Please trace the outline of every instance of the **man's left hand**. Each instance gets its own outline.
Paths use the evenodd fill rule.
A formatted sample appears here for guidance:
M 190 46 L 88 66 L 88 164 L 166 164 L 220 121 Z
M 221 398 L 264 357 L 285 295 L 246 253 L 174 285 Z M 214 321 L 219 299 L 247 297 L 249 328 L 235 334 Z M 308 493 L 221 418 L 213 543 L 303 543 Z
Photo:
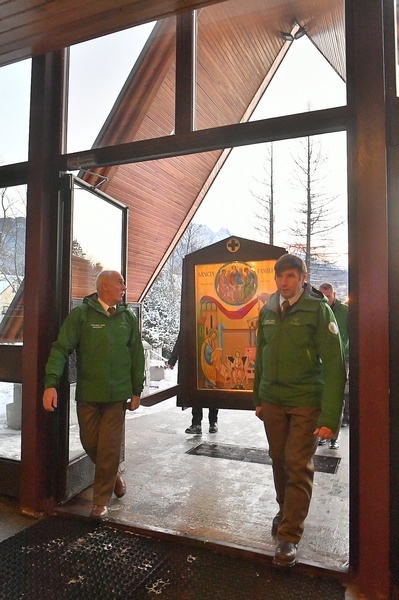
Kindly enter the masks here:
M 263 407 L 262 405 L 260 406 L 256 406 L 255 409 L 255 414 L 259 419 L 263 421 L 263 416 L 262 411 Z
M 132 396 L 131 400 L 127 404 L 127 406 L 128 410 L 133 411 L 137 409 L 140 405 L 140 397 L 138 396 Z
M 318 436 L 323 439 L 330 439 L 334 436 L 334 432 L 332 431 L 328 428 L 324 426 L 318 428 L 314 431 L 314 435 Z

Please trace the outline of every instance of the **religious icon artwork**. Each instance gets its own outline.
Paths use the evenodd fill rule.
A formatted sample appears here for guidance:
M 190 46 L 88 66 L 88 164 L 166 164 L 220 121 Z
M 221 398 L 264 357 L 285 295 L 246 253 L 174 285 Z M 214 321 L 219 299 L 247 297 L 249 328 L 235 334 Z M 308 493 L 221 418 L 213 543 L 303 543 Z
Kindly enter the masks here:
M 197 389 L 252 391 L 256 350 L 256 338 L 259 312 L 271 293 L 275 292 L 274 271 L 275 260 L 245 262 L 233 261 L 222 264 L 195 265 L 196 338 L 197 342 Z

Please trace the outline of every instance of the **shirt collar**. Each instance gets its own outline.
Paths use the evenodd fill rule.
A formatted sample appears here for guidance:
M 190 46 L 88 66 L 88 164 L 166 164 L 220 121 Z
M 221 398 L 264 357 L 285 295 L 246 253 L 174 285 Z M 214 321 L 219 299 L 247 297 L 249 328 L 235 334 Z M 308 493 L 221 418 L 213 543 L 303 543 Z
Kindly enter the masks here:
M 293 297 L 288 299 L 283 298 L 280 294 L 279 301 L 280 308 L 285 299 L 286 301 L 287 299 L 290 305 L 290 306 L 297 302 L 301 296 L 303 294 L 304 290 L 302 287 L 301 290 Z
M 108 314 L 108 311 L 109 305 L 104 302 L 99 298 L 98 297 L 98 301 L 101 305 L 104 310 L 105 313 Z

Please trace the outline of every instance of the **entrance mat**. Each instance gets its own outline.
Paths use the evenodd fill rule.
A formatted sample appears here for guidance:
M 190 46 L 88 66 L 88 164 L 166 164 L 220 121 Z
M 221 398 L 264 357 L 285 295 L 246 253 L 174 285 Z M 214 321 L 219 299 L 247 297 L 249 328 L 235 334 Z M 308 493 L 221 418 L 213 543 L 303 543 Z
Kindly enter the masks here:
M 346 590 L 340 581 L 301 573 L 298 567 L 286 570 L 219 553 L 203 548 L 196 548 L 170 541 L 161 541 L 114 528 L 110 525 L 59 517 L 48 517 L 0 543 L 0 599 L 5 600 L 47 600 L 58 599 L 105 600 L 145 600 L 158 597 L 162 600 L 249 600 L 247 598 L 289 600 L 327 598 L 331 600 L 344 600 Z
M 216 443 L 203 442 L 197 446 L 187 451 L 186 454 L 227 459 L 239 461 L 266 464 L 271 465 L 272 462 L 268 454 L 267 450 L 256 448 Z M 315 471 L 334 474 L 336 473 L 341 459 L 336 457 L 329 456 L 315 455 L 314 460 Z

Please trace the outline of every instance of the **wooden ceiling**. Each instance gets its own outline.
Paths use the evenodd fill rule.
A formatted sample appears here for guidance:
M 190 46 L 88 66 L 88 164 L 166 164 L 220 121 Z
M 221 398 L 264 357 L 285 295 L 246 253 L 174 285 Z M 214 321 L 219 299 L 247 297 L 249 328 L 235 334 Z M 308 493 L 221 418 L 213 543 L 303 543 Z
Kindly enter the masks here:
M 0 66 L 31 57 L 39 55 L 140 24 L 157 20 L 191 9 L 195 9 L 212 4 L 218 0 L 0 0 Z
M 281 31 L 291 31 L 294 22 L 304 26 L 309 37 L 341 77 L 345 79 L 344 0 L 227 0 L 223 2 L 186 0 L 95 0 L 52 0 L 45 2 L 37 0 L 0 0 L 0 65 L 72 44 L 189 9 L 202 8 L 198 12 L 197 87 L 196 112 L 197 129 L 205 129 L 247 121 L 289 47 L 281 36 Z M 229 153 L 229 149 L 212 152 L 96 169 L 109 179 L 100 189 L 129 207 L 128 260 L 128 301 L 136 301 L 142 299 L 193 216 Z M 110 147 L 127 142 L 150 140 L 173 135 L 175 124 L 175 19 L 167 19 L 158 23 L 113 108 L 97 137 L 94 147 Z

